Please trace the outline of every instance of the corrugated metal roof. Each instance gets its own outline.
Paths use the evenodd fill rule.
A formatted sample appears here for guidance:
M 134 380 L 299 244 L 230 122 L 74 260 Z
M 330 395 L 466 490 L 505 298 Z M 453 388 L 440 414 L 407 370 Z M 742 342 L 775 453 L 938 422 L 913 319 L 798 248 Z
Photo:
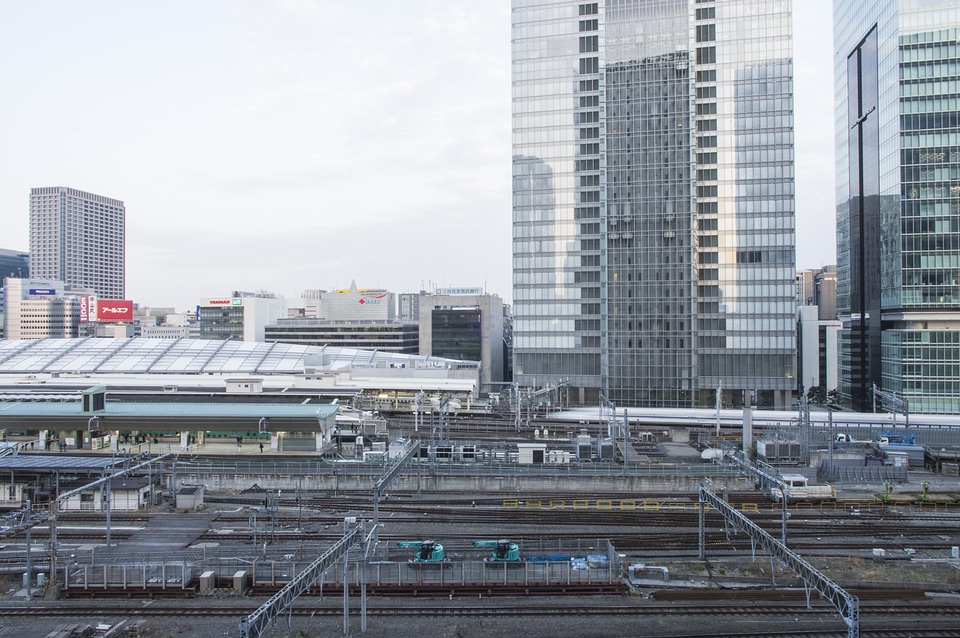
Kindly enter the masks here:
M 292 418 L 307 419 L 312 418 L 326 420 L 334 416 L 338 410 L 339 405 L 321 404 L 232 403 L 163 403 L 107 402 L 105 411 L 95 414 L 83 414 L 80 402 L 0 402 L 0 417 L 82 417 L 179 418 Z
M 0 470 L 100 470 L 116 465 L 123 465 L 128 459 L 121 457 L 115 457 L 106 455 L 94 457 L 80 456 L 69 456 L 30 454 L 20 454 L 15 456 L 8 456 L 0 457 Z

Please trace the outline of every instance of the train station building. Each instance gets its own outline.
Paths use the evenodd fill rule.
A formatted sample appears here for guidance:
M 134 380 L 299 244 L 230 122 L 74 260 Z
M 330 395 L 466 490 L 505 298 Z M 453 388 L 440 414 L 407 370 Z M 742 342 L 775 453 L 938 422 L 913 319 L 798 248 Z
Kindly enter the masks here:
M 480 363 L 355 349 L 231 341 L 79 338 L 12 341 L 0 341 L 0 430 L 26 435 L 41 449 L 72 450 L 122 449 L 164 442 L 177 448 L 203 444 L 209 435 L 235 442 L 263 443 L 267 451 L 321 453 L 336 435 L 341 408 L 351 408 L 360 414 L 372 414 L 378 401 L 393 406 L 418 396 L 446 396 L 468 406 L 476 397 L 480 380 Z M 102 405 L 94 411 L 83 404 L 96 388 L 102 388 Z

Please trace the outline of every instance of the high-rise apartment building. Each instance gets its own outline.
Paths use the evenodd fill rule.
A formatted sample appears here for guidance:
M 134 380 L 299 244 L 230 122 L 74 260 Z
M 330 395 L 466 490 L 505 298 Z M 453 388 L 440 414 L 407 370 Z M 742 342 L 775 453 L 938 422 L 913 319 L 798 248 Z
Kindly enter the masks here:
M 30 276 L 62 281 L 71 286 L 92 289 L 98 297 L 105 299 L 125 299 L 125 207 L 121 201 L 65 187 L 31 188 L 30 201 Z
M 567 381 L 572 402 L 612 401 L 620 405 L 679 407 L 715 405 L 717 388 L 722 388 L 724 405 L 738 405 L 747 391 L 762 405 L 789 407 L 795 371 L 793 76 L 790 0 L 513 0 L 513 167 L 514 379 L 525 385 Z
M 874 384 L 891 399 L 907 400 L 911 412 L 960 414 L 960 147 L 960 62 L 960 4 L 944 0 L 879 0 L 875 2 L 834 2 L 838 278 L 837 305 L 841 322 L 839 391 L 842 401 L 857 410 L 871 409 Z

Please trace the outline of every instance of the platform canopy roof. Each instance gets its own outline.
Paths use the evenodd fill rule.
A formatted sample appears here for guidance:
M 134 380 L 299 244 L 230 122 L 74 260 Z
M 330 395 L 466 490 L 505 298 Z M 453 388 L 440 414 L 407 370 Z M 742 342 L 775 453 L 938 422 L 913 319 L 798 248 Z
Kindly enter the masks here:
M 71 456 L 40 454 L 30 454 L 0 456 L 0 471 L 17 470 L 36 470 L 40 471 L 59 470 L 73 471 L 80 470 L 94 470 L 98 471 L 115 466 L 120 466 L 128 462 L 128 458 L 113 456 Z
M 220 402 L 216 403 L 107 401 L 103 410 L 85 413 L 81 402 L 11 401 L 0 403 L 0 428 L 33 430 L 38 429 L 64 429 L 194 431 L 203 430 L 280 431 L 315 431 L 333 428 L 339 406 L 328 404 L 297 404 Z

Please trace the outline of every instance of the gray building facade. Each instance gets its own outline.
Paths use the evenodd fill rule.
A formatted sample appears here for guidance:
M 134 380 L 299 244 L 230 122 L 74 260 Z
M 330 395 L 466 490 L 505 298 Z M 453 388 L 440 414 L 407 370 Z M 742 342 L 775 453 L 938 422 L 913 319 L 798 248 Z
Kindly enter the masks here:
M 30 238 L 31 276 L 62 281 L 69 286 L 91 289 L 101 299 L 125 299 L 125 207 L 122 201 L 65 187 L 43 187 L 30 189 Z
M 619 405 L 677 407 L 713 406 L 720 387 L 725 405 L 739 405 L 745 393 L 754 391 L 759 404 L 785 408 L 796 385 L 793 102 L 790 0 L 659 0 L 583 1 L 513 0 L 513 243 L 514 249 L 513 376 L 522 385 L 567 381 L 572 403 L 614 402 Z
M 957 89 L 960 79 L 960 6 L 956 2 L 917 0 L 883 0 L 868 3 L 834 2 L 837 211 L 837 307 L 842 325 L 839 347 L 839 391 L 842 402 L 856 410 L 871 410 L 875 385 L 890 397 L 908 402 L 910 412 L 960 413 L 960 185 L 960 100 Z
M 481 362 L 481 393 L 497 392 L 508 377 L 505 362 L 504 304 L 500 296 L 482 293 L 474 294 L 422 294 L 419 299 L 419 354 L 450 359 Z

